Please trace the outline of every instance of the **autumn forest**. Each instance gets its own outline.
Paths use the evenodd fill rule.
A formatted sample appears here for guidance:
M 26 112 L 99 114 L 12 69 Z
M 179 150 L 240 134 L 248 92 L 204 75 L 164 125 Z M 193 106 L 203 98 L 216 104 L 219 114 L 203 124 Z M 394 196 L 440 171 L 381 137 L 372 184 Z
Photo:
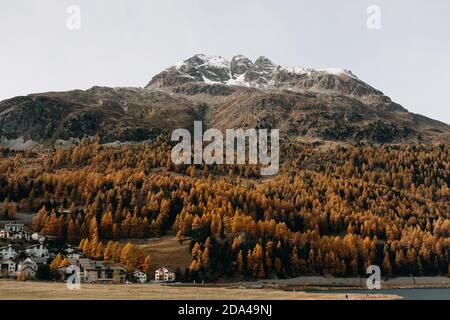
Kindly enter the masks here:
M 449 257 L 450 245 L 450 144 L 358 145 L 334 145 L 325 147 L 295 142 L 282 142 L 281 147 L 281 166 L 278 175 L 271 177 L 260 177 L 258 165 L 174 165 L 170 159 L 171 146 L 166 136 L 160 136 L 152 142 L 117 146 L 101 145 L 98 139 L 83 139 L 80 145 L 37 152 L 22 152 L 0 149 L 0 218 L 13 220 L 17 212 L 37 212 L 32 223 L 32 229 L 78 247 L 92 259 L 112 260 L 130 264 L 130 268 L 151 263 L 134 245 L 124 245 L 122 241 L 174 235 L 180 243 L 189 242 L 192 260 L 183 273 L 191 279 L 250 279 L 315 275 L 353 276 L 364 275 L 367 267 L 373 264 L 380 265 L 383 276 L 414 275 L 446 275 L 450 273 Z

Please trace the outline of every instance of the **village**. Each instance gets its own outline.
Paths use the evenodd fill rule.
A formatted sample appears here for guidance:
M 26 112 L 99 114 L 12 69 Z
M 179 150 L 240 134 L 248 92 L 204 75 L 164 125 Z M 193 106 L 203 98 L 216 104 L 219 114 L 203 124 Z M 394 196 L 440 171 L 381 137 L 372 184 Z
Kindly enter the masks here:
M 164 266 L 157 267 L 153 274 L 147 273 L 142 270 L 136 270 L 130 273 L 119 263 L 110 261 L 94 260 L 86 256 L 77 248 L 66 244 L 63 248 L 51 247 L 52 237 L 26 231 L 24 224 L 18 223 L 5 223 L 0 229 L 0 278 L 5 279 L 16 279 L 20 281 L 33 280 L 54 280 L 65 281 L 76 269 L 80 271 L 79 277 L 81 282 L 90 283 L 112 283 L 116 284 L 125 283 L 172 282 L 176 280 L 176 273 L 169 268 Z M 56 264 L 56 268 L 51 268 L 52 262 L 59 259 L 63 260 Z

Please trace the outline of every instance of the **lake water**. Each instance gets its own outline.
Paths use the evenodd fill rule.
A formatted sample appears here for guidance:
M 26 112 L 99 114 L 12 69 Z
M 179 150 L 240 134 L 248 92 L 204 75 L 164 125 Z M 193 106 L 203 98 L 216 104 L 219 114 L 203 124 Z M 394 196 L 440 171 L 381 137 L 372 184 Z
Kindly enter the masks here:
M 401 296 L 407 300 L 450 300 L 450 288 L 426 288 L 422 289 L 419 288 L 415 289 L 399 289 L 365 290 L 311 290 L 306 292 L 312 292 L 327 293 L 325 292 L 334 293 L 340 293 L 373 294 L 392 294 Z

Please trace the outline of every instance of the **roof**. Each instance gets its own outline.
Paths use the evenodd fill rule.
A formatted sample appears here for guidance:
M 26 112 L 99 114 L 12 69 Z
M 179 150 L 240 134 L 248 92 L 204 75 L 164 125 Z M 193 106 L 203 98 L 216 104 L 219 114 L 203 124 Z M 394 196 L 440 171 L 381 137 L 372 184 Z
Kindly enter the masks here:
M 35 272 L 37 271 L 32 267 L 28 265 L 24 266 L 21 266 L 20 271 L 18 272 L 22 272 L 27 269 L 31 269 L 34 273 Z
M 146 275 L 146 273 L 140 270 L 137 270 L 133 272 L 133 274 L 137 274 L 142 273 Z
M 39 244 L 35 244 L 27 247 L 24 249 L 29 249 L 40 246 L 43 245 L 41 246 L 46 247 L 44 244 L 40 243 Z
M 116 269 L 127 270 L 119 263 L 107 261 L 104 261 L 106 262 L 103 262 L 104 266 L 111 269 Z
M 154 271 L 156 271 L 161 269 L 165 269 L 170 272 L 175 272 L 172 268 L 163 266 L 159 267 Z
M 44 264 L 47 263 L 48 257 L 33 257 L 33 261 L 36 263 Z
M 125 270 L 125 269 L 121 264 L 113 262 L 105 261 L 98 261 L 92 260 L 88 258 L 83 258 L 75 259 L 71 258 L 73 259 L 69 259 L 71 264 L 74 265 L 81 265 L 85 270 L 90 271 L 96 271 L 108 269 L 116 269 Z
M 91 260 L 87 258 L 80 258 L 78 259 L 69 259 L 70 263 L 73 265 L 81 265 L 84 269 L 91 268 Z
M 17 250 L 10 244 L 9 244 L 6 246 L 0 247 L 0 250 L 5 249 L 11 248 L 15 250 Z
M 33 270 L 34 271 L 36 271 L 34 267 L 36 267 L 36 263 L 32 260 L 30 258 L 26 258 L 24 261 L 20 262 L 18 266 L 18 270 L 19 272 L 25 270 L 27 268 L 29 268 Z
M 30 264 L 28 263 L 35 264 L 35 261 L 29 258 L 27 258 L 19 263 L 22 265 L 25 264 Z
M 5 227 L 8 226 L 19 226 L 23 227 L 25 225 L 21 223 L 16 223 L 12 222 L 14 223 L 7 223 L 6 222 Z

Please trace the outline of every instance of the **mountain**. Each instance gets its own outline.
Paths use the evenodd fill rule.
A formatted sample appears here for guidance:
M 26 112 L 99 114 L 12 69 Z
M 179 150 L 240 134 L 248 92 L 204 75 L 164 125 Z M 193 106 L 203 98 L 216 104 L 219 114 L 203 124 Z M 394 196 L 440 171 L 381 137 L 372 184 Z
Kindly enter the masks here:
M 151 89 L 160 89 L 176 87 L 197 82 L 209 84 L 219 84 L 241 86 L 263 90 L 288 90 L 294 92 L 302 92 L 307 91 L 321 93 L 335 93 L 364 99 L 372 96 L 383 98 L 385 102 L 390 102 L 389 98 L 385 97 L 382 93 L 360 80 L 348 70 L 335 68 L 323 69 L 290 68 L 278 66 L 266 57 L 259 57 L 254 63 L 249 59 L 241 55 L 234 56 L 230 62 L 222 57 L 199 54 L 180 62 L 168 68 L 152 78 L 146 88 Z
M 425 141 L 450 141 L 450 125 L 411 113 L 378 90 L 365 83 L 350 71 L 343 69 L 319 69 L 291 68 L 278 66 L 266 57 L 261 57 L 253 61 L 241 55 L 234 56 L 230 61 L 221 57 L 198 54 L 166 69 L 154 76 L 144 88 L 118 88 L 96 87 L 86 90 L 76 90 L 64 92 L 53 92 L 17 97 L 0 102 L 0 136 L 9 139 L 23 138 L 39 142 L 53 142 L 59 139 L 81 138 L 85 135 L 99 134 L 104 142 L 119 141 L 142 141 L 153 137 L 159 133 L 177 128 L 192 128 L 194 120 L 202 120 L 206 127 L 225 128 L 279 128 L 282 138 L 305 140 L 325 140 L 343 142 L 367 141 L 373 143 L 391 143 Z

